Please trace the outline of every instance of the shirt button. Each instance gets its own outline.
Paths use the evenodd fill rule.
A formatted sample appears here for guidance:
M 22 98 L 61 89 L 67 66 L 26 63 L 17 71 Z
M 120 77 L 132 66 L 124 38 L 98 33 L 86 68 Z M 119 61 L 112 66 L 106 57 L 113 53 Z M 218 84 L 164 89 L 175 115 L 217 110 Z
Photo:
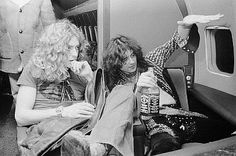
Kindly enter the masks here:
M 24 52 L 24 50 L 21 50 L 20 53 L 23 54 Z
M 23 30 L 19 30 L 19 33 L 23 33 Z
M 22 10 L 21 7 L 19 11 L 21 14 Z

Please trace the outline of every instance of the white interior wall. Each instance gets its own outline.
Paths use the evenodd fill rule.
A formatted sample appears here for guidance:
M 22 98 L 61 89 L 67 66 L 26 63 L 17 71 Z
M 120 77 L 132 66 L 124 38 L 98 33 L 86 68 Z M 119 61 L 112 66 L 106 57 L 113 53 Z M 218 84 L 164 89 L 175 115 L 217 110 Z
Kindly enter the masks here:
M 118 34 L 126 35 L 136 39 L 142 46 L 145 53 L 150 50 L 170 39 L 175 30 L 177 26 L 176 21 L 182 19 L 182 16 L 178 8 L 177 4 L 175 0 L 110 0 L 110 38 L 114 37 Z
M 209 23 L 210 24 L 203 24 L 199 25 L 200 41 L 199 47 L 198 51 L 195 56 L 195 82 L 209 87 L 217 89 L 222 91 L 236 96 L 236 84 L 235 86 L 236 78 L 236 60 L 234 63 L 234 73 L 229 76 L 228 74 L 221 74 L 211 71 L 209 67 L 211 63 L 209 59 L 205 56 L 210 55 L 211 51 L 208 50 L 206 42 L 207 42 L 205 34 L 205 28 L 209 26 L 224 26 L 229 28 L 232 34 L 233 40 L 233 44 L 236 45 L 236 39 L 235 41 L 236 33 L 236 19 L 235 21 L 236 14 L 235 10 L 236 4 L 235 0 L 196 0 L 185 0 L 187 3 L 188 10 L 190 14 L 205 14 L 203 15 L 211 14 L 215 14 L 220 13 L 225 15 L 221 20 Z M 234 49 L 234 61 L 236 59 L 235 47 Z

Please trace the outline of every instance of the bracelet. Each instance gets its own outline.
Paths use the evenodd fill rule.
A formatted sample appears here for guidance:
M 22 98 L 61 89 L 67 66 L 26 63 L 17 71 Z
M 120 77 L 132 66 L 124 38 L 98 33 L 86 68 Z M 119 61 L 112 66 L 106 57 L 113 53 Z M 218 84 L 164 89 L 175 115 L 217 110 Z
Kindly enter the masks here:
M 60 106 L 55 109 L 56 115 L 56 116 L 61 117 L 62 117 L 62 113 L 64 108 L 63 106 Z

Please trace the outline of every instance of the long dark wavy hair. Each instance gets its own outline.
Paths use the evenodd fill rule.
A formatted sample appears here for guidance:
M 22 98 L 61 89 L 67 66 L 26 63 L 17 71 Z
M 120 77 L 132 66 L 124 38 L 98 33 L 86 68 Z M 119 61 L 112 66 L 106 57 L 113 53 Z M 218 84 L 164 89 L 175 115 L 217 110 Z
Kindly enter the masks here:
M 103 56 L 103 63 L 105 74 L 105 78 L 106 84 L 109 90 L 111 91 L 119 81 L 121 81 L 124 75 L 124 73 L 121 69 L 127 57 L 126 52 L 127 50 L 131 50 L 136 57 L 137 59 L 137 68 L 138 72 L 143 73 L 141 72 L 147 71 L 148 67 L 150 67 L 150 65 L 146 61 L 143 56 L 142 48 L 139 45 L 136 40 L 130 38 L 122 35 L 118 35 L 120 36 L 111 39 L 107 46 L 106 50 Z

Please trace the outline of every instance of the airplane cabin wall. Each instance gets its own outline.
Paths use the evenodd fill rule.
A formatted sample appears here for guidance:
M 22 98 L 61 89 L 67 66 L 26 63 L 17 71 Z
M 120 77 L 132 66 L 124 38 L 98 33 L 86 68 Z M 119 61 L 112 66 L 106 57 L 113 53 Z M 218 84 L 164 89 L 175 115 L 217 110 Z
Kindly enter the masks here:
M 139 42 L 145 54 L 149 51 L 164 43 L 170 39 L 176 30 L 177 26 L 177 21 L 182 19 L 182 15 L 175 0 L 116 0 L 112 0 L 108 3 L 110 3 L 110 38 L 116 37 L 119 33 L 120 34 L 126 35 L 135 39 Z M 180 50 L 175 53 L 169 61 L 167 66 L 182 66 L 187 64 L 187 55 Z
M 236 45 L 236 39 L 235 41 L 236 33 L 236 13 L 234 8 L 236 8 L 236 4 L 235 0 L 197 0 L 185 0 L 188 10 L 189 14 L 205 14 L 203 15 L 211 14 L 215 14 L 219 13 L 224 14 L 224 17 L 218 21 L 207 24 L 202 24 L 198 25 L 200 36 L 200 43 L 199 48 L 195 56 L 195 82 L 209 87 L 214 88 L 232 95 L 236 95 L 236 73 L 235 75 L 236 69 L 236 61 L 235 47 L 234 50 L 234 70 L 232 74 L 226 73 L 220 71 L 214 67 L 215 60 L 211 58 L 214 51 L 211 51 L 209 42 L 209 38 L 207 36 L 206 28 L 213 26 L 219 26 L 228 28 L 231 32 L 233 40 L 233 45 Z

